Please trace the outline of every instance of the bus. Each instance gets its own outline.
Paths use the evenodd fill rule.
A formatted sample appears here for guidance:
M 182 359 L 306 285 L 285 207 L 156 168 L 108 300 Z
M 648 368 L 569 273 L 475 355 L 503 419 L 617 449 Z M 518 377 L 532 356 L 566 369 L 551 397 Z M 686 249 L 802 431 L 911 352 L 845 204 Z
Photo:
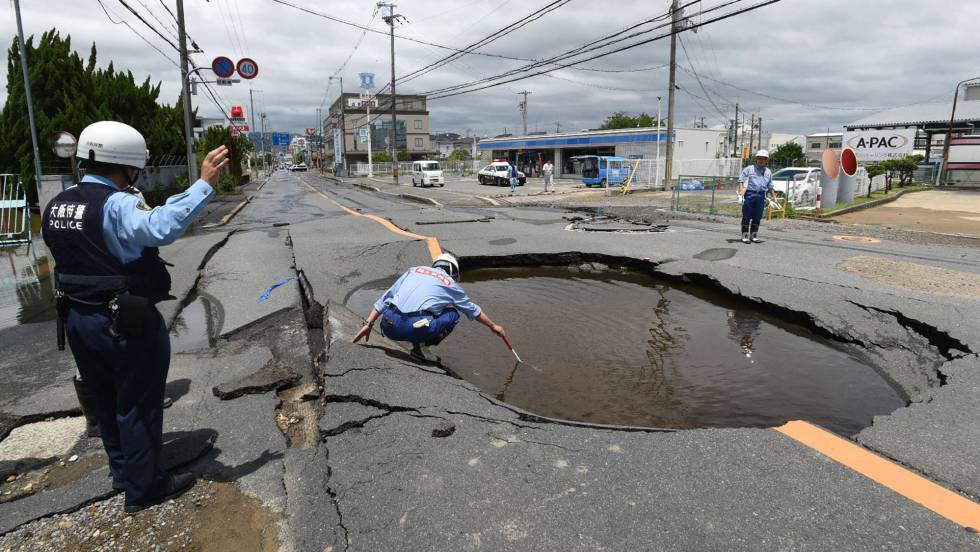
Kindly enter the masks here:
M 571 157 L 580 162 L 582 169 L 582 181 L 587 187 L 623 184 L 629 176 L 631 166 L 629 160 L 623 157 L 591 155 Z

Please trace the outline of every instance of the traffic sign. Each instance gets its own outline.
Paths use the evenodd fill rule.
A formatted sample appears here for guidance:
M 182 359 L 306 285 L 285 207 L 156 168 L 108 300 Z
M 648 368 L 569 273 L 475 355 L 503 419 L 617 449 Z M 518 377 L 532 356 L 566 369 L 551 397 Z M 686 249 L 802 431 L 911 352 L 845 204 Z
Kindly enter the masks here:
M 223 56 L 217 56 L 212 62 L 212 69 L 216 76 L 220 78 L 227 78 L 232 76 L 235 71 L 235 64 L 230 58 Z
M 360 128 L 359 131 L 359 140 L 361 144 L 367 144 L 368 142 L 368 129 L 366 128 Z
M 313 136 L 317 134 L 316 128 L 306 128 L 306 134 L 309 136 Z
M 215 81 L 217 85 L 222 86 L 230 86 L 239 79 L 236 79 L 218 77 Z
M 238 61 L 237 70 L 240 76 L 245 79 L 254 79 L 258 74 L 259 69 L 256 62 L 250 58 L 243 58 Z

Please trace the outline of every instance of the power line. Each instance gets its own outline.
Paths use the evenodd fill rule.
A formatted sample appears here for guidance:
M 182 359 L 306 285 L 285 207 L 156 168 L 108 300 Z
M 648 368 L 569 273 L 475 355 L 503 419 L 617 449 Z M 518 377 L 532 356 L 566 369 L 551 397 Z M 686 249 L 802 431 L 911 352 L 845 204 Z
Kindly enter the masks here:
M 689 56 L 684 41 L 679 35 L 678 39 L 685 57 L 692 72 L 707 100 L 716 111 L 723 117 L 727 117 L 727 114 L 723 110 L 719 108 L 705 88 Z
M 640 92 L 649 92 L 662 91 L 667 89 L 633 88 L 624 88 L 608 86 L 585 82 L 563 77 L 549 73 L 543 74 L 543 76 L 571 83 L 583 86 L 599 89 L 613 91 Z
M 303 12 L 335 22 L 365 30 L 377 34 L 388 36 L 388 32 L 375 29 L 323 13 L 283 0 L 270 0 L 273 2 L 293 8 Z M 459 51 L 460 49 L 423 40 L 411 38 L 396 33 L 395 38 L 426 45 L 449 51 Z M 526 62 L 535 60 L 485 52 L 471 52 L 475 55 L 520 61 Z
M 134 15 L 146 26 L 171 46 L 175 50 L 179 51 L 179 48 L 158 30 L 153 26 L 151 25 L 135 10 L 124 0 L 118 0 L 122 5 Z M 101 0 L 99 2 L 101 6 Z
M 124 20 L 120 18 L 120 21 L 113 20 L 111 16 L 102 1 L 103 0 L 97 0 L 110 22 L 117 25 L 122 24 L 135 34 L 142 40 L 155 50 L 168 61 L 176 67 L 179 68 L 177 62 L 172 59 L 140 33 L 137 31 Z
M 328 79 L 327 87 L 320 103 L 320 109 L 322 110 L 327 99 L 330 88 L 332 84 L 332 80 L 340 74 L 345 69 L 347 65 L 359 48 L 363 41 L 367 33 L 367 30 L 363 30 L 354 47 L 350 53 L 341 65 Z M 365 27 L 369 27 L 376 18 L 378 11 L 376 6 L 368 23 Z
M 397 82 L 407 82 L 439 68 L 456 59 L 474 51 L 514 32 L 556 10 L 568 4 L 572 0 L 556 0 L 511 23 L 468 45 L 461 50 L 413 71 L 396 79 Z
M 660 40 L 673 34 L 700 27 L 773 4 L 780 2 L 782 0 L 764 0 L 748 7 L 728 12 L 689 26 L 684 29 L 677 31 L 672 30 L 662 34 L 588 57 L 584 59 L 563 64 L 558 63 L 556 67 L 498 82 L 488 84 L 484 86 L 461 91 L 455 91 L 463 88 L 469 88 L 479 83 L 467 83 L 428 93 L 431 99 L 439 99 L 477 91 L 551 72 L 566 67 L 605 57 L 617 53 Z M 717 6 L 710 11 L 742 1 L 743 0 L 731 0 L 722 5 Z M 637 34 L 644 34 L 650 31 L 645 31 Z M 577 53 L 570 57 L 580 55 Z
M 586 43 L 555 55 L 547 59 L 537 60 L 533 63 L 484 79 L 443 88 L 427 92 L 425 94 L 437 94 L 457 90 L 524 72 L 547 65 L 552 64 L 560 66 L 550 70 L 555 70 L 580 63 L 587 60 L 561 66 L 558 62 L 609 46 L 651 32 L 668 25 L 669 23 L 659 25 L 653 28 L 626 36 L 619 37 L 624 33 L 661 20 L 670 17 L 670 13 L 664 13 Z M 701 1 L 695 0 L 685 6 Z M 743 0 L 732 0 L 736 2 Z

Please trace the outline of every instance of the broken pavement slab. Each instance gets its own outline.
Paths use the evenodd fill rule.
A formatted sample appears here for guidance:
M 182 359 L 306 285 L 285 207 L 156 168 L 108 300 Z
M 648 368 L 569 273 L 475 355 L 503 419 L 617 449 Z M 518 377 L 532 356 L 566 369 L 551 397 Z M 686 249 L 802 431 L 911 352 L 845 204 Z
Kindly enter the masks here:
M 235 232 L 213 256 L 202 271 L 202 277 L 198 285 L 199 289 L 213 299 L 214 321 L 217 335 L 225 336 L 257 323 L 280 311 L 300 305 L 300 296 L 292 254 L 288 241 L 288 232 L 284 229 L 271 229 L 267 231 Z M 274 285 L 285 280 L 283 285 L 271 290 L 267 299 L 260 301 L 261 296 Z
M 231 400 L 247 394 L 262 394 L 274 390 L 278 390 L 289 386 L 301 380 L 303 375 L 293 370 L 289 366 L 278 360 L 272 359 L 255 373 L 219 384 L 212 389 L 215 396 L 223 400 Z

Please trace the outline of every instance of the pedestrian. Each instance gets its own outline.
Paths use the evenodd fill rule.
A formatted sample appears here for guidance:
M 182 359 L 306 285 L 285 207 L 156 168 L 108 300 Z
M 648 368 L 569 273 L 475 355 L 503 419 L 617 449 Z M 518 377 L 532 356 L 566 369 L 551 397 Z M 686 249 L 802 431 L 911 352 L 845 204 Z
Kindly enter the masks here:
M 374 322 L 380 317 L 382 334 L 390 339 L 412 343 L 411 357 L 421 360 L 426 360 L 420 345 L 435 346 L 451 333 L 459 321 L 460 311 L 471 320 L 476 320 L 489 328 L 500 337 L 506 337 L 504 329 L 492 321 L 480 307 L 471 301 L 459 284 L 460 275 L 459 264 L 454 256 L 443 253 L 430 266 L 417 266 L 409 269 L 376 301 L 364 325 L 353 338 L 354 344 L 363 338 L 368 342 Z
M 95 400 L 96 414 L 115 490 L 125 490 L 124 512 L 131 514 L 181 494 L 195 484 L 195 477 L 190 473 L 168 474 L 161 466 L 164 390 L 171 357 L 168 330 L 155 304 L 172 298 L 167 263 L 160 258 L 158 247 L 172 243 L 186 230 L 213 196 L 222 170 L 228 163 L 228 149 L 224 145 L 208 153 L 201 166 L 201 179 L 157 208 L 148 207 L 134 184 L 145 166 L 148 153 L 144 137 L 133 127 L 112 120 L 90 124 L 80 135 L 77 155 L 86 173 L 80 182 L 51 199 L 42 216 L 42 236 L 55 261 L 55 282 L 59 316 L 78 369 Z
M 738 201 L 742 204 L 741 241 L 747 244 L 751 242 L 759 243 L 758 232 L 761 220 L 766 204 L 766 192 L 770 193 L 772 202 L 775 202 L 771 170 L 766 167 L 769 155 L 767 150 L 759 150 L 756 154 L 754 164 L 746 167 L 741 171 L 738 194 Z
M 510 165 L 509 168 L 510 169 L 509 174 L 510 193 L 513 194 L 516 190 L 516 188 L 519 182 L 519 172 L 516 165 Z
M 553 182 L 553 166 L 550 160 L 545 162 L 542 168 L 543 178 L 544 176 L 544 188 L 546 193 L 549 192 Z

